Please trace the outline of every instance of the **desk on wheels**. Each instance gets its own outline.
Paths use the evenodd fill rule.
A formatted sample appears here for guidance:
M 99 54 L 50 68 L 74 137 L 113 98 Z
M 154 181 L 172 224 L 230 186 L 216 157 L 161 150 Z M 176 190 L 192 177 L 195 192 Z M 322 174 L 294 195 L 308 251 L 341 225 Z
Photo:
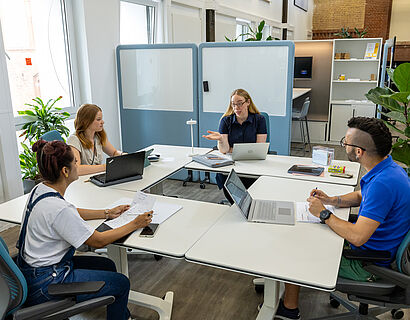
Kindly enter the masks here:
M 346 166 L 346 172 L 353 174 L 353 178 L 349 179 L 334 177 L 330 176 L 330 174 L 327 170 L 328 166 L 324 166 L 324 176 L 297 175 L 287 173 L 288 169 L 293 165 L 298 164 L 302 165 L 321 166 L 313 163 L 311 158 L 306 158 L 289 156 L 271 155 L 267 155 L 266 160 L 253 160 L 235 161 L 234 165 L 215 168 L 209 167 L 193 161 L 185 165 L 185 168 L 191 170 L 206 171 L 222 173 L 228 174 L 233 169 L 240 175 L 253 177 L 266 176 L 286 178 L 288 179 L 303 180 L 353 186 L 357 186 L 360 168 L 360 163 L 337 160 L 332 161 L 332 165 Z M 214 151 L 211 153 L 221 155 L 220 151 Z
M 331 291 L 335 288 L 344 240 L 335 233 L 326 225 L 298 222 L 293 226 L 257 223 L 247 222 L 235 204 L 228 209 L 226 214 L 185 254 L 188 261 L 265 278 L 265 288 L 264 303 L 257 319 L 273 319 L 280 295 L 279 282 L 287 282 L 326 291 Z M 252 196 L 259 199 L 264 199 L 296 201 L 305 201 L 311 190 L 317 187 L 330 195 L 342 194 L 352 192 L 354 187 L 271 177 L 261 177 L 248 189 Z M 350 209 L 336 209 L 335 215 L 347 221 Z

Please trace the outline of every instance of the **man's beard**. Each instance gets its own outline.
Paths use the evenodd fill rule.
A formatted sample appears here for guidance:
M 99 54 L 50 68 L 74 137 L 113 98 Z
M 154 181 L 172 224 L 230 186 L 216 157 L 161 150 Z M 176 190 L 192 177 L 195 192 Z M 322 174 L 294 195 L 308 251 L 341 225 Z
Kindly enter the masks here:
M 354 149 L 349 152 L 347 152 L 347 154 L 349 161 L 354 162 L 358 162 L 358 160 L 355 154 L 355 150 Z

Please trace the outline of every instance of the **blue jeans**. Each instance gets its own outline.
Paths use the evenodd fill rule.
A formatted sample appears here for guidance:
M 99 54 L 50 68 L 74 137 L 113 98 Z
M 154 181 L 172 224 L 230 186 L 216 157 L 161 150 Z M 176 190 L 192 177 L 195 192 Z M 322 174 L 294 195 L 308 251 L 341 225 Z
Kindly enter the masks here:
M 26 302 L 27 306 L 42 303 L 56 298 L 49 295 L 47 288 L 50 283 L 64 283 L 94 281 L 105 281 L 105 285 L 98 293 L 79 295 L 75 298 L 77 302 L 81 302 L 93 298 L 110 295 L 115 296 L 115 302 L 107 306 L 107 319 L 112 320 L 116 319 L 121 320 L 127 320 L 130 315 L 127 306 L 130 287 L 130 283 L 128 278 L 122 274 L 116 272 L 116 268 L 114 262 L 108 258 L 92 256 L 74 256 L 69 262 L 63 263 L 48 267 L 32 268 L 28 269 L 22 268 L 22 271 L 27 281 L 29 289 L 29 293 Z

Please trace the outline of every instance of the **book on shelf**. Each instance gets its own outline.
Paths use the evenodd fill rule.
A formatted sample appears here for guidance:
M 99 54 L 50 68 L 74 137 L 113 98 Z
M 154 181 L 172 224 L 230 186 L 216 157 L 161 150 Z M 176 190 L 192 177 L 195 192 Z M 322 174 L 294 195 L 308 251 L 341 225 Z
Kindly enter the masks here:
M 378 55 L 379 47 L 379 43 L 375 42 L 377 43 L 367 43 L 366 51 L 364 57 L 364 59 L 377 59 Z
M 193 162 L 194 161 L 213 168 L 227 166 L 233 164 L 234 162 L 233 160 L 227 157 L 223 157 L 219 155 L 211 154 L 206 154 L 202 155 L 196 155 L 192 157 Z

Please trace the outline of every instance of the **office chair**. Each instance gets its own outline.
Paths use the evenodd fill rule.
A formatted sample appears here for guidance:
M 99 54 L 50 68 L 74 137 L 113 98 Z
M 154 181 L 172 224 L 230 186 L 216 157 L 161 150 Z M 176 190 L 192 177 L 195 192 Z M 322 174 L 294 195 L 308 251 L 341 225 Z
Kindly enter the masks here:
M 266 142 L 270 143 L 270 122 L 269 115 L 265 112 L 260 112 L 264 117 L 265 119 L 267 131 L 267 135 Z M 277 155 L 277 152 L 269 149 L 272 146 L 269 146 L 268 154 L 273 155 Z
M 39 138 L 42 139 L 46 141 L 52 141 L 56 140 L 60 141 L 64 141 L 64 140 L 61 135 L 57 130 L 53 130 L 44 134 Z
M 106 284 L 102 281 L 84 282 L 61 284 L 53 284 L 49 285 L 48 290 L 49 294 L 55 296 L 56 300 L 49 301 L 44 303 L 24 308 L 22 306 L 26 300 L 28 290 L 26 281 L 23 275 L 15 263 L 10 256 L 7 246 L 0 236 L 0 319 L 10 319 L 23 320 L 28 319 L 32 320 L 41 319 L 65 319 L 76 314 L 102 306 L 109 305 L 115 301 L 114 296 L 106 296 L 95 298 L 79 303 L 75 303 L 75 295 L 88 294 L 97 292 Z
M 371 252 L 352 250 L 344 250 L 343 255 L 348 258 L 353 259 L 357 259 L 369 264 L 364 267 L 367 271 L 381 278 L 382 279 L 372 282 L 360 282 L 342 278 L 338 278 L 335 290 L 347 294 L 348 300 L 352 301 L 359 302 L 359 307 L 345 300 L 336 294 L 331 292 L 330 299 L 330 303 L 332 307 L 336 308 L 341 304 L 349 310 L 349 312 L 332 316 L 327 316 L 315 320 L 324 319 L 345 319 L 355 317 L 358 319 L 370 319 L 377 320 L 376 316 L 390 310 L 393 319 L 400 319 L 405 315 L 399 308 L 410 308 L 410 230 L 399 247 L 396 256 L 395 266 L 397 270 L 390 269 L 370 264 L 373 262 L 388 260 L 386 252 L 380 251 L 371 251 Z M 380 306 L 368 309 L 369 304 Z
M 309 132 L 307 117 L 308 112 L 309 110 L 310 102 L 309 98 L 306 98 L 300 111 L 296 112 L 292 112 L 292 121 L 299 121 L 300 128 L 301 132 L 301 135 L 303 146 L 302 150 L 304 150 L 307 152 L 311 150 L 311 146 Z M 307 143 L 309 146 L 309 150 L 305 150 L 306 145 Z M 302 123 L 305 123 L 306 129 L 306 134 L 305 136 L 304 124 Z

